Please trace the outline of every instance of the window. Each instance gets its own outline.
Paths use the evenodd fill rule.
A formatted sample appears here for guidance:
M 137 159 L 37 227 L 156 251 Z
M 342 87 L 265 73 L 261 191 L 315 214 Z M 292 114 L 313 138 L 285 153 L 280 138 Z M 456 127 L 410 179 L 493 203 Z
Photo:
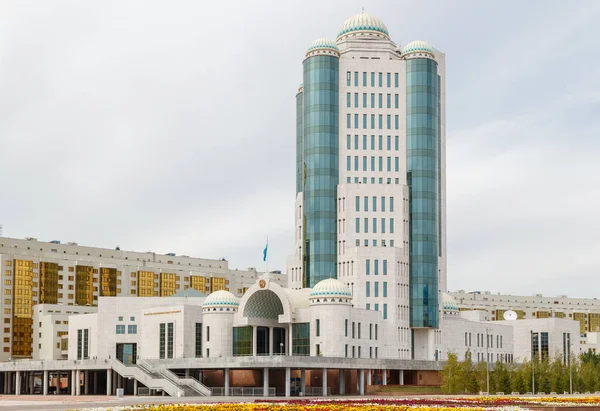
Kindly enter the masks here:
M 348 150 L 351 149 L 351 135 L 347 135 L 347 148 Z
M 383 95 L 384 94 L 380 93 L 378 95 L 378 108 L 383 108 Z
M 362 74 L 363 76 L 363 80 L 362 84 L 365 88 L 367 85 L 367 72 L 363 72 Z
M 352 322 L 352 337 L 350 338 L 354 339 L 355 337 L 355 322 Z
M 384 298 L 387 297 L 387 281 L 385 282 L 383 282 L 383 296 Z
M 316 336 L 319 337 L 320 335 L 320 319 L 316 319 Z
M 381 211 L 384 212 L 385 212 L 385 196 L 382 196 L 381 199 Z
M 399 128 L 399 117 L 400 116 L 396 115 L 394 117 L 394 127 L 397 131 Z
M 197 358 L 202 356 L 202 323 L 195 323 L 195 357 L 198 357 Z
M 348 324 L 349 320 L 347 319 L 345 319 L 345 337 L 348 337 Z
M 390 172 L 391 170 L 391 157 L 387 157 L 386 160 L 387 167 L 387 171 Z
M 354 135 L 354 149 L 358 149 L 359 148 L 358 145 L 359 145 L 358 142 L 358 135 Z
M 372 199 L 373 205 L 373 211 L 376 212 L 377 210 L 377 197 L 375 196 L 372 197 L 373 201 Z
M 367 93 L 363 93 L 363 108 L 367 108 Z
M 351 73 L 349 70 L 347 73 L 347 86 L 350 86 L 351 84 Z
M 375 115 L 373 114 L 371 114 L 370 121 L 371 125 L 371 129 L 374 129 L 375 127 Z
M 368 218 L 364 218 L 364 233 L 368 233 Z
M 380 130 L 383 129 L 383 115 L 379 114 L 381 115 L 378 115 L 378 127 Z
M 374 275 L 379 275 L 379 260 L 377 259 L 375 260 L 374 261 Z
M 351 171 L 351 156 L 347 156 L 347 171 Z
M 386 81 L 386 83 L 387 87 L 391 87 L 391 73 L 387 73 L 386 78 L 387 76 Z
M 375 87 L 375 72 L 371 72 L 371 87 Z
M 363 114 L 363 129 L 367 129 L 368 128 L 367 115 L 368 114 Z M 356 148 L 358 148 L 357 146 Z
M 396 89 L 399 85 L 399 75 L 398 73 L 394 73 L 394 82 Z
M 391 94 L 387 94 L 386 97 L 386 108 L 391 108 Z
M 354 86 L 358 86 L 359 82 L 358 81 L 358 72 L 354 72 Z
M 310 323 L 296 323 L 292 325 L 292 355 L 310 355 Z
M 379 283 L 380 282 L 376 281 L 374 283 L 374 297 L 379 297 Z
M 384 276 L 387 275 L 387 261 L 385 258 L 383 261 L 383 274 Z M 384 296 L 386 296 L 385 294 Z
M 345 344 L 345 358 L 349 357 L 348 356 L 348 344 Z
M 378 340 L 378 324 L 375 324 L 375 340 Z
M 359 95 L 358 93 L 354 93 L 354 107 L 357 108 L 358 108 L 359 104 Z
M 208 325 L 206 328 L 206 334 L 207 342 L 211 341 L 210 340 L 210 328 Z
M 358 171 L 359 159 L 359 157 L 358 156 L 354 156 L 354 170 L 357 171 Z
M 371 93 L 370 95 L 371 99 L 371 103 L 370 107 L 373 108 L 375 108 L 375 93 Z
M 116 325 L 116 334 L 125 334 L 125 325 Z
M 372 225 L 373 225 L 372 227 L 372 231 L 373 233 L 377 233 L 377 219 L 375 218 L 373 218 Z
M 363 135 L 363 150 L 367 150 L 367 136 L 365 135 Z
M 400 95 L 396 94 L 394 96 L 394 108 L 397 109 L 399 108 L 399 96 Z
M 347 106 L 348 108 L 351 107 L 351 93 L 347 93 Z
M 354 116 L 354 128 L 357 129 L 359 128 L 359 116 L 360 115 L 356 114 Z
M 366 275 L 370 275 L 370 259 L 366 259 Z
M 366 283 L 366 290 L 365 288 L 366 293 L 365 295 L 366 297 L 370 297 L 370 283 L 368 280 Z
M 135 317 L 133 316 L 131 316 L 130 319 L 130 321 L 135 321 Z
M 399 171 L 399 157 L 395 157 L 394 160 L 394 171 L 397 172 Z
M 123 318 L 123 316 L 119 316 L 118 319 L 118 321 L 123 321 L 124 316 Z
M 360 211 L 360 196 L 356 196 L 356 210 L 357 212 Z
M 358 339 L 361 339 L 361 324 L 359 321 L 358 326 Z
M 382 87 L 383 79 L 382 73 L 380 71 L 378 74 L 378 86 L 381 87 Z
M 128 325 L 128 334 L 137 334 L 137 325 Z
M 386 228 L 385 224 L 386 224 L 385 218 L 382 218 L 381 223 L 381 233 L 385 234 L 384 233 L 386 232 Z M 383 246 L 385 246 L 385 240 L 383 240 Z
M 378 141 L 379 139 L 378 144 L 379 142 L 378 147 L 379 150 L 383 150 L 383 137 L 381 134 L 378 139 Z M 380 171 L 382 171 L 381 169 Z
M 390 218 L 390 233 L 394 233 L 394 218 Z
M 350 129 L 351 127 L 351 114 L 347 114 L 347 128 Z
M 387 319 L 387 303 L 384 303 L 383 306 L 383 319 Z

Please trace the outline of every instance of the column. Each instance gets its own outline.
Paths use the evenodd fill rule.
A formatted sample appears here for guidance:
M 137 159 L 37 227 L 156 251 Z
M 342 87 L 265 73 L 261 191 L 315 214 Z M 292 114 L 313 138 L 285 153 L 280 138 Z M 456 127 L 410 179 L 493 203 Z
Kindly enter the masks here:
M 21 393 L 21 371 L 16 371 L 15 388 L 15 395 L 20 395 Z
M 60 394 L 60 379 L 61 375 L 60 371 L 57 372 L 56 383 L 56 388 L 55 393 L 56 395 Z
M 77 386 L 76 379 L 76 370 L 72 370 L 71 373 L 70 385 L 71 393 L 72 396 L 76 395 L 76 384 Z
M 399 385 L 404 385 L 404 380 L 403 376 L 404 378 L 403 370 L 399 370 Z
M 8 394 L 9 388 L 9 372 L 4 372 L 4 385 L 3 394 Z
M 84 395 L 88 395 L 89 393 L 89 371 L 85 370 L 87 371 L 84 371 Z
M 112 380 L 112 390 L 111 392 L 116 395 L 116 391 L 118 378 L 118 374 L 114 371 L 111 372 L 113 373 Z
M 133 395 L 135 396 L 139 395 L 137 394 L 138 392 L 138 383 L 137 379 L 134 378 L 133 381 L 133 391 L 134 391 Z
M 291 393 L 291 371 L 290 367 L 286 367 L 285 370 L 285 395 L 286 397 L 290 397 Z
M 106 391 L 106 392 L 109 397 L 112 393 L 112 369 L 108 369 L 107 372 Z
M 363 369 L 359 369 L 358 372 L 358 383 L 359 387 L 358 394 L 360 395 L 364 395 L 364 374 L 365 374 Z
M 266 397 L 270 396 L 269 395 L 268 388 L 269 390 L 269 368 L 264 368 L 263 371 L 263 395 Z
M 386 386 L 387 384 L 387 371 L 388 370 L 384 369 L 382 371 L 382 385 Z
M 252 344 L 253 356 L 257 356 L 257 326 L 253 326 L 252 329 Z
M 323 396 L 327 396 L 327 368 L 323 368 L 322 371 L 322 394 Z
M 302 395 L 306 396 L 306 376 L 305 369 L 302 369 L 301 372 L 301 380 L 300 384 L 301 384 L 300 390 L 302 393 Z
M 273 356 L 273 333 L 274 335 L 273 327 L 269 327 L 269 355 Z
M 340 369 L 339 372 L 339 393 L 340 395 L 344 395 L 345 393 L 345 371 L 344 369 Z
M 99 372 L 95 371 L 93 373 L 93 393 L 94 395 L 98 393 L 98 389 L 97 384 L 98 380 L 97 373 Z
M 292 356 L 292 344 L 293 340 L 292 327 L 293 327 L 291 323 L 289 325 L 289 329 L 287 335 L 288 339 L 287 350 L 288 355 Z
M 48 395 L 49 377 L 49 372 L 48 370 L 44 370 L 43 373 L 43 386 L 42 391 L 43 395 Z
M 190 370 L 191 369 L 187 368 L 185 370 L 185 378 L 189 378 L 190 376 Z
M 76 396 L 80 396 L 81 394 L 81 371 L 77 370 L 75 373 L 75 384 Z
M 373 370 L 369 369 L 367 371 L 366 369 L 367 375 L 367 385 L 372 385 L 372 371 Z
M 224 371 L 224 394 L 225 396 L 229 396 L 230 392 L 230 372 L 229 368 L 225 368 Z
M 29 375 L 29 383 L 28 381 L 29 387 L 29 392 L 32 396 L 34 393 L 34 388 L 35 374 L 32 370 Z

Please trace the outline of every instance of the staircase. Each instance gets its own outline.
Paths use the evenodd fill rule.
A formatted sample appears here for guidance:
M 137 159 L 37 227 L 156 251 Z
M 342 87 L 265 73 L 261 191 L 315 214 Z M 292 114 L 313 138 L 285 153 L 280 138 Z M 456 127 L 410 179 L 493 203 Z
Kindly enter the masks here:
M 158 378 L 164 378 L 183 390 L 185 396 L 212 396 L 212 390 L 201 383 L 193 377 L 180 377 L 166 368 L 158 369 L 154 372 L 152 366 L 143 360 L 138 360 L 138 366 L 148 373 L 151 373 L 158 376 Z
M 153 372 L 134 364 L 130 365 L 126 365 L 114 358 L 111 362 L 111 368 L 124 378 L 133 377 L 150 389 L 161 390 L 173 397 L 181 397 L 186 395 L 186 390 L 167 379 L 159 373 Z

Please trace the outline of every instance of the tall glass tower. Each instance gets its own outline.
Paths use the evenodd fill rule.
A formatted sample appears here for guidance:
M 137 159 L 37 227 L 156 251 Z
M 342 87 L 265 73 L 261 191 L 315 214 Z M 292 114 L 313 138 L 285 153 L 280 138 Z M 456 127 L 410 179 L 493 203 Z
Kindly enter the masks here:
M 354 306 L 379 312 L 389 325 L 385 335 L 394 351 L 384 354 L 409 359 L 435 359 L 441 339 L 439 335 L 439 296 L 446 286 L 445 165 L 445 55 L 422 41 L 411 42 L 401 48 L 394 43 L 385 24 L 372 14 L 360 13 L 345 20 L 334 41 L 322 38 L 312 43 L 305 55 L 303 66 L 303 83 L 296 96 L 296 177 L 295 250 L 288 260 L 289 287 L 297 289 L 314 286 L 317 282 L 330 277 L 338 278 L 352 289 Z

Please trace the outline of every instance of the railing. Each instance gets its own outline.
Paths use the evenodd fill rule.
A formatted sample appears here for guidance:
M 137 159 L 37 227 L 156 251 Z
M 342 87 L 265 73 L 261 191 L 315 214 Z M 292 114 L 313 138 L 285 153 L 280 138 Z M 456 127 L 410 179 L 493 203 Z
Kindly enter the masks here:
M 111 368 L 123 377 L 133 377 L 149 388 L 160 389 L 172 396 L 176 397 L 180 397 L 184 395 L 183 391 L 178 386 L 164 378 L 154 378 L 149 371 L 145 370 L 141 366 L 132 364 L 128 366 L 117 360 L 113 359 L 111 362 Z
M 304 396 L 323 396 L 323 388 L 321 387 L 305 387 L 305 391 L 301 393 Z M 331 396 L 331 387 L 327 387 L 327 396 Z
M 263 387 L 230 387 L 227 394 L 224 387 L 212 387 L 212 396 L 248 396 L 257 397 L 255 396 L 263 397 L 265 396 Z M 269 387 L 267 391 L 269 397 L 275 397 L 276 393 L 275 387 Z
M 212 392 L 210 388 L 206 387 L 194 378 L 190 377 L 180 377 L 171 371 L 165 368 L 162 368 L 157 370 L 160 374 L 175 384 L 180 385 L 184 385 L 188 387 L 192 390 L 197 394 L 205 396 L 211 396 Z

